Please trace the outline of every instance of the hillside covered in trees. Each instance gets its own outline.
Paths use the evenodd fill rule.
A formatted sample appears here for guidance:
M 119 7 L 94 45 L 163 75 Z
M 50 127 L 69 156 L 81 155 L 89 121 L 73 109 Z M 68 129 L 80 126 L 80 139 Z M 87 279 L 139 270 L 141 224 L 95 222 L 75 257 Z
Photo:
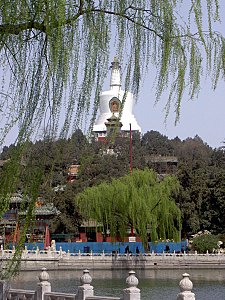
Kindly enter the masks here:
M 86 188 L 100 184 L 104 181 L 109 182 L 114 179 L 130 173 L 130 160 L 129 151 L 130 143 L 129 138 L 116 139 L 114 144 L 110 145 L 101 142 L 89 141 L 79 129 L 68 139 L 61 139 L 54 141 L 42 140 L 29 144 L 26 148 L 18 169 L 18 179 L 14 189 L 23 191 L 24 182 L 28 178 L 23 173 L 24 166 L 29 167 L 31 174 L 41 169 L 38 179 L 41 183 L 41 189 L 39 193 L 49 202 L 53 203 L 61 213 L 52 220 L 52 230 L 57 233 L 75 232 L 82 221 L 82 217 L 77 208 L 75 196 Z M 176 197 L 176 201 L 182 213 L 182 237 L 187 237 L 201 230 L 208 230 L 215 234 L 224 233 L 225 213 L 225 151 L 222 147 L 218 149 L 212 149 L 198 136 L 181 141 L 178 137 L 174 139 L 170 139 L 156 131 L 149 131 L 142 136 L 134 134 L 132 142 L 133 169 L 155 168 L 154 159 L 167 157 L 176 158 L 177 163 L 174 172 L 181 184 L 180 192 Z M 0 159 L 6 163 L 2 165 L 0 180 L 5 180 L 5 165 L 10 162 L 11 157 L 17 147 L 12 145 L 3 149 Z M 68 181 L 68 170 L 71 164 L 80 165 L 77 178 L 73 181 Z

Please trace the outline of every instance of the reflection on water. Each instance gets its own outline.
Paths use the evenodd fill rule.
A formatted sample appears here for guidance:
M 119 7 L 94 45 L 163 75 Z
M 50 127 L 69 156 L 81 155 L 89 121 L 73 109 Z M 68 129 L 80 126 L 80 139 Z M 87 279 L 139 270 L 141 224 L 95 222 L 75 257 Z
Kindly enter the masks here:
M 225 269 L 196 269 L 186 270 L 177 269 L 167 270 L 158 269 L 154 270 L 137 270 L 136 275 L 139 279 L 139 287 L 141 290 L 141 300 L 159 300 L 175 300 L 177 295 L 179 292 L 179 282 L 181 279 L 184 272 L 189 273 L 194 286 L 193 292 L 196 294 L 196 300 L 220 300 L 225 298 Z M 123 288 L 125 288 L 125 281 L 128 274 L 127 270 L 116 270 L 111 271 L 101 270 L 92 270 L 90 273 L 93 279 L 92 285 L 94 285 L 95 295 L 116 296 L 121 296 Z M 82 274 L 81 271 L 62 270 L 58 271 L 49 271 L 51 285 L 53 291 L 76 293 L 77 287 L 80 284 L 79 279 Z M 38 276 L 40 272 L 28 271 L 30 272 L 23 271 L 12 283 L 12 287 L 26 289 L 35 289 L 38 281 Z

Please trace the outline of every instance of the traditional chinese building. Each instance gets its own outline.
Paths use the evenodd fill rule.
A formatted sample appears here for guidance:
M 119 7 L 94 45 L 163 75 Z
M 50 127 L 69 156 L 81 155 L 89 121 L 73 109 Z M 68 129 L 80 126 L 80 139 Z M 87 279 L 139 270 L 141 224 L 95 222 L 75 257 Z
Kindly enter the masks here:
M 69 164 L 67 175 L 67 180 L 68 182 L 72 182 L 76 179 L 77 179 L 80 167 L 80 165 L 78 164 L 71 164 L 70 166 Z
M 24 220 L 27 213 L 27 208 L 30 201 L 29 197 L 23 195 L 19 193 L 15 193 L 10 197 L 10 201 L 9 208 L 0 220 L 0 234 L 3 239 L 5 244 L 14 242 L 17 242 L 20 233 L 19 232 L 23 225 Z M 56 215 L 60 213 L 54 206 L 52 203 L 45 203 L 43 198 L 39 197 L 36 201 L 32 219 L 30 221 L 27 236 L 28 241 L 40 242 L 44 241 L 46 226 L 48 226 L 52 218 Z

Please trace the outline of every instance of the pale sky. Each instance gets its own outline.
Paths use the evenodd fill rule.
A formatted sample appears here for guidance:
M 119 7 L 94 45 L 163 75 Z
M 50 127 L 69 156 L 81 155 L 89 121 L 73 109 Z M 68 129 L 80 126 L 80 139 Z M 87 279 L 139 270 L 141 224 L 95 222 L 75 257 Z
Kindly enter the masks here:
M 163 111 L 165 103 L 163 99 L 155 105 L 154 104 L 155 99 L 154 92 L 150 93 L 146 81 L 134 110 L 134 114 L 138 122 L 142 129 L 142 133 L 152 130 L 158 131 L 172 139 L 177 136 L 182 140 L 188 137 L 193 137 L 196 135 L 200 136 L 209 146 L 216 148 L 225 145 L 221 142 L 225 141 L 225 81 L 220 81 L 217 90 L 213 92 L 210 87 L 210 83 L 206 82 L 203 84 L 199 96 L 196 100 L 188 100 L 184 98 L 181 107 L 180 119 L 179 123 L 175 126 L 175 114 L 172 108 L 170 114 L 165 123 L 165 111 Z
M 165 112 L 162 110 L 165 104 L 166 98 L 162 98 L 160 102 L 156 106 L 154 105 L 155 101 L 154 91 L 149 88 L 154 78 L 148 75 L 141 90 L 140 96 L 134 109 L 134 113 L 143 132 L 155 130 L 171 138 L 178 136 L 181 140 L 197 135 L 201 137 L 208 145 L 214 148 L 225 146 L 225 125 L 225 78 L 220 80 L 216 91 L 212 92 L 210 80 L 202 80 L 201 90 L 197 99 L 193 101 L 188 101 L 188 97 L 184 97 L 181 107 L 180 122 L 175 127 L 175 115 L 173 107 L 171 107 L 171 111 L 165 125 Z M 220 3 L 220 13 L 221 23 L 216 26 L 215 29 L 222 33 L 225 38 L 225 1 L 223 0 Z

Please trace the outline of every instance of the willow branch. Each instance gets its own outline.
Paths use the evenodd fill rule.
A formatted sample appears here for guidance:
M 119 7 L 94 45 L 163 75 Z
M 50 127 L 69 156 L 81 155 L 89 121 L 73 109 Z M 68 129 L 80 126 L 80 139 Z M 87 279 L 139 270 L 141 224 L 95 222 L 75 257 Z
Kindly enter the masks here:
M 42 23 L 31 21 L 29 22 L 27 22 L 19 24 L 4 24 L 0 25 L 0 33 L 3 34 L 13 34 L 17 35 L 21 32 L 26 30 L 33 29 L 41 31 L 45 33 L 46 31 L 46 27 L 42 21 Z
M 162 199 L 160 199 L 151 210 L 151 212 L 160 204 L 161 200 Z
M 47 25 L 43 22 L 38 22 L 32 20 L 28 22 L 16 24 L 4 24 L 0 25 L 0 34 L 13 34 L 17 35 L 22 31 L 34 29 L 42 32 L 47 34 L 47 29 L 48 27 L 53 29 L 61 27 L 66 25 L 70 25 L 78 20 L 82 16 L 86 14 L 95 13 L 102 13 L 120 17 L 127 20 L 132 23 L 144 29 L 153 33 L 161 39 L 164 39 L 163 35 L 158 32 L 154 29 L 148 26 L 143 23 L 137 21 L 133 18 L 125 13 L 117 12 L 95 8 L 91 8 L 85 9 L 83 7 L 83 0 L 80 0 L 80 5 L 77 14 L 72 17 L 67 19 L 63 22 L 54 22 Z M 197 32 L 192 34 L 187 34 L 175 36 L 171 36 L 171 39 L 174 39 L 178 37 L 185 38 L 185 37 L 194 38 L 200 34 Z M 127 7 L 133 9 L 133 7 Z
M 108 14 L 120 17 L 128 20 L 128 21 L 145 29 L 152 32 L 162 39 L 163 39 L 163 36 L 158 33 L 158 32 L 142 23 L 138 22 L 134 19 L 127 15 L 122 13 L 105 10 L 99 9 L 94 8 L 85 10 L 83 8 L 83 1 L 81 0 L 79 10 L 77 14 L 71 18 L 69 18 L 63 22 L 55 22 L 48 27 L 55 28 L 57 28 L 74 23 L 79 17 L 88 13 L 101 13 Z M 0 34 L 5 34 L 5 33 L 18 35 L 21 32 L 26 30 L 33 29 L 38 30 L 44 33 L 46 33 L 47 26 L 42 22 L 31 21 L 27 22 L 18 24 L 4 24 L 0 25 Z
M 142 28 L 152 32 L 160 38 L 163 39 L 163 36 L 161 35 L 155 30 L 149 27 L 142 23 L 137 22 L 136 20 L 131 18 L 130 16 L 122 14 L 122 13 L 110 11 L 99 9 L 95 9 L 90 11 L 97 12 L 113 15 L 121 17 L 128 20 L 129 22 L 134 23 L 134 24 L 139 26 L 142 27 Z

